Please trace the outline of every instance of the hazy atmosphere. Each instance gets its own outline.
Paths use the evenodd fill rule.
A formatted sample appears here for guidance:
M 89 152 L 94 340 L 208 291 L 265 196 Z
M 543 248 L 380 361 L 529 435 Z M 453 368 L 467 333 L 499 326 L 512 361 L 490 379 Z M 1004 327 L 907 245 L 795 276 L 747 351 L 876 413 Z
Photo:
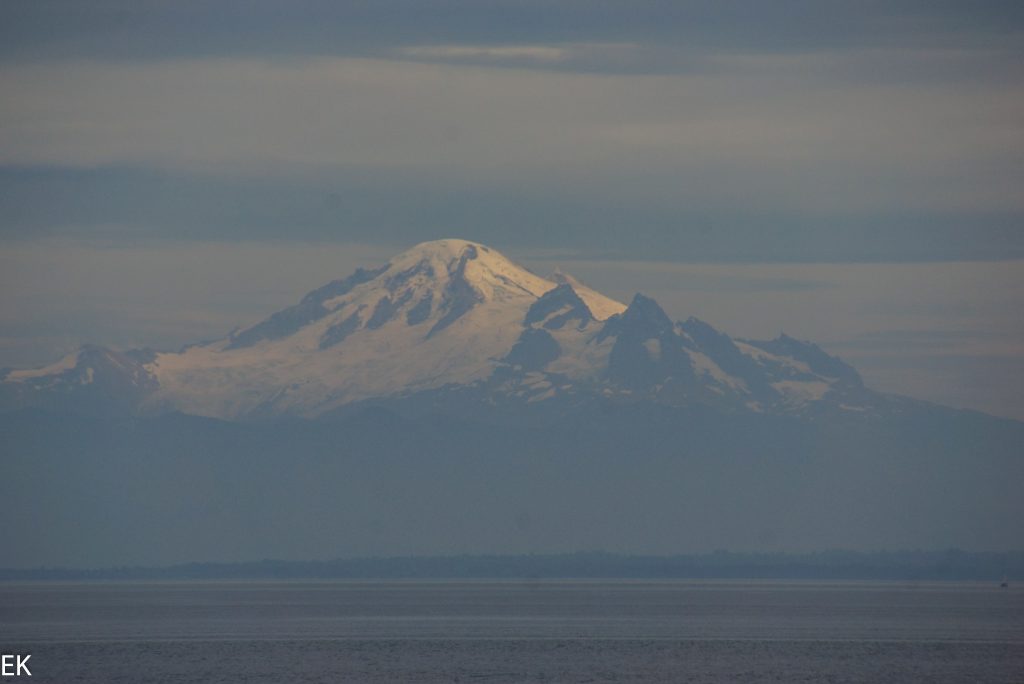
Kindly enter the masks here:
M 286 15 L 277 3 L 110 2 L 91 4 L 40 1 L 3 3 L 0 15 L 0 366 L 40 366 L 85 343 L 166 348 L 223 335 L 236 326 L 250 324 L 359 265 L 373 267 L 414 242 L 458 236 L 491 245 L 543 275 L 557 266 L 625 302 L 638 290 L 655 297 L 675 319 L 696 315 L 735 336 L 811 338 L 856 366 L 876 389 L 1024 419 L 1024 193 L 1024 110 L 1020 3 L 651 3 L 513 2 L 482 5 L 446 2 L 292 3 Z
M 1024 2 L 985 0 L 0 0 L 0 674 L 58 683 L 505 682 L 810 682 L 904 684 L 1021 681 L 1024 644 Z

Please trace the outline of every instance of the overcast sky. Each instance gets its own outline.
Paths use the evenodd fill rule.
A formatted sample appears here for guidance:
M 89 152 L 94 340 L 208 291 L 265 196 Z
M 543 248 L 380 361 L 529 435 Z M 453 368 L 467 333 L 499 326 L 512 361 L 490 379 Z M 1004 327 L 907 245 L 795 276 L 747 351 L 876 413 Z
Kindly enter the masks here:
M 465 2 L 434 0 L 351 2 L 67 2 L 7 0 L 0 13 L 0 366 L 40 363 L 83 342 L 169 346 L 220 334 L 293 301 L 311 288 L 422 240 L 457 236 L 486 242 L 540 271 L 560 265 L 614 296 L 651 293 L 676 317 L 696 315 L 734 335 L 769 338 L 781 331 L 817 341 L 856 364 L 874 387 L 1024 419 L 1024 18 L 1020 2 Z

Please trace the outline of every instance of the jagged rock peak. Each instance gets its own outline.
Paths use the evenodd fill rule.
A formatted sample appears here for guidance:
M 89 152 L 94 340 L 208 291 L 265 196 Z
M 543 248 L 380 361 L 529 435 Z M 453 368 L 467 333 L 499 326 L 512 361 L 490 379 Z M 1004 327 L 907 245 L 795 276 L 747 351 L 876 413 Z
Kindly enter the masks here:
M 679 328 L 683 335 L 699 348 L 714 347 L 734 347 L 732 339 L 727 335 L 701 319 L 691 316 L 687 320 L 679 324 Z
M 621 317 L 622 322 L 629 326 L 640 326 L 647 328 L 656 329 L 658 332 L 672 330 L 673 324 L 665 312 L 655 300 L 637 293 Z
M 571 275 L 556 268 L 551 277 L 555 283 L 569 285 L 586 304 L 595 319 L 602 321 L 621 313 L 625 310 L 626 306 L 620 302 L 608 297 L 593 289 Z
M 863 387 L 863 382 L 858 372 L 851 366 L 837 357 L 829 355 L 817 345 L 811 342 L 797 340 L 782 332 L 776 339 L 768 341 L 760 341 L 746 340 L 747 343 L 771 353 L 796 359 L 806 364 L 810 371 L 828 377 L 839 379 L 854 387 Z
M 524 321 L 527 326 L 543 322 L 543 326 L 547 328 L 560 328 L 571 320 L 576 320 L 582 326 L 595 319 L 592 313 L 584 301 L 568 282 L 557 286 L 540 297 L 529 309 Z

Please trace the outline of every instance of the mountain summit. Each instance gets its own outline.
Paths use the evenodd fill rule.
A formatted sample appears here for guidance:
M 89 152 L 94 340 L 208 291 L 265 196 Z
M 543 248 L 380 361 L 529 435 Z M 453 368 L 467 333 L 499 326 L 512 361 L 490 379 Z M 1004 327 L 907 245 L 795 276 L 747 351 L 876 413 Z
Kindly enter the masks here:
M 865 389 L 854 369 L 815 346 L 784 336 L 772 341 L 736 341 L 696 318 L 674 323 L 655 301 L 638 294 L 628 306 L 595 291 L 559 270 L 548 279 L 532 273 L 484 244 L 448 238 L 419 244 L 379 268 L 363 269 L 311 291 L 296 304 L 221 339 L 171 353 L 134 350 L 125 353 L 89 346 L 43 369 L 6 371 L 0 379 L 0 406 L 111 405 L 145 413 L 179 412 L 230 419 L 280 415 L 314 417 L 355 401 L 467 392 L 485 402 L 542 402 L 558 398 L 578 401 L 591 397 L 626 402 L 644 399 L 675 406 L 708 405 L 731 411 L 798 413 L 824 408 L 869 411 L 879 397 Z
M 433 554 L 562 552 L 590 548 L 664 554 L 720 548 L 756 550 L 826 548 L 1019 548 L 1019 530 L 1006 522 L 1022 519 L 1024 424 L 871 392 L 852 367 L 812 344 L 783 335 L 768 341 L 734 339 L 699 319 L 674 320 L 651 298 L 638 294 L 625 306 L 561 272 L 542 278 L 478 242 L 444 240 L 418 245 L 377 268 L 362 269 L 316 289 L 281 311 L 221 338 L 172 353 L 87 346 L 47 367 L 0 374 L 0 417 L 5 515 L 16 524 L 0 526 L 0 546 L 23 567 L 179 564 L 199 559 L 308 558 Z

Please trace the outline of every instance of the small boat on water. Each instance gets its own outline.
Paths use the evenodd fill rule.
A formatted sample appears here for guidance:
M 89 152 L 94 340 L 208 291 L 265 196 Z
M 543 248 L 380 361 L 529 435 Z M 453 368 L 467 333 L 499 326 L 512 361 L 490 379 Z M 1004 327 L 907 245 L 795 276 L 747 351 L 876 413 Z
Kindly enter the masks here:
M 1007 577 L 1004 576 L 1004 577 L 1000 585 L 1001 588 L 1008 588 L 1008 581 Z

